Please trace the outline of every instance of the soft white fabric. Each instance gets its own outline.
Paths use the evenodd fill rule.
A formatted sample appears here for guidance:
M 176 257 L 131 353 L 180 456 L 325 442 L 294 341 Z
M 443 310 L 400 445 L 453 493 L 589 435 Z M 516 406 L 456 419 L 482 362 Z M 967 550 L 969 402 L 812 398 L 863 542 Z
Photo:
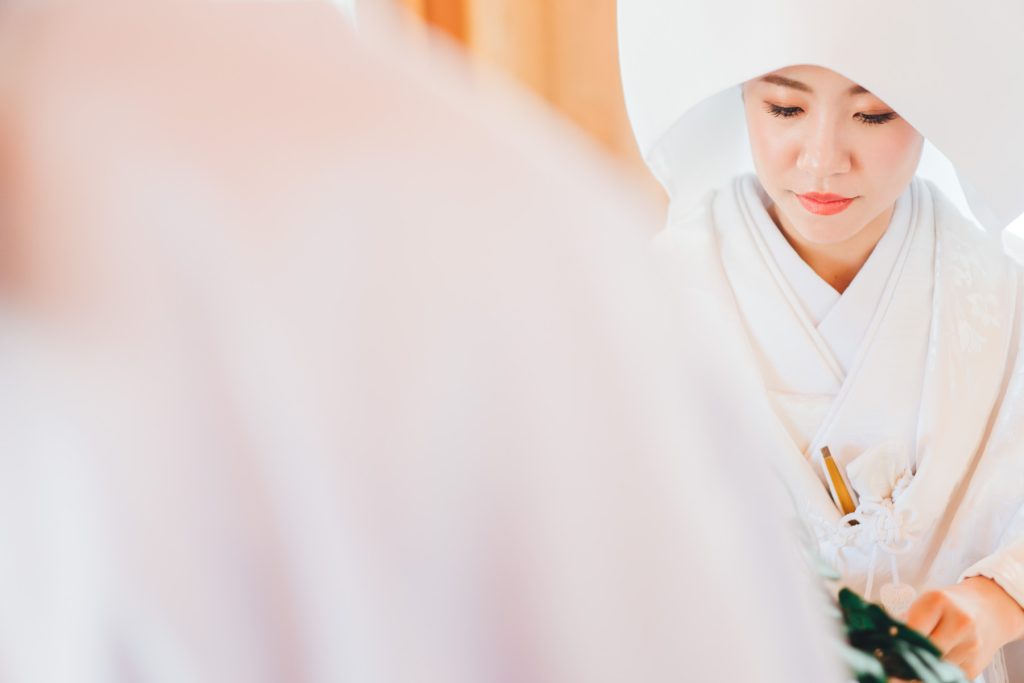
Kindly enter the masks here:
M 659 238 L 660 249 L 678 285 L 710 292 L 734 323 L 733 333 L 749 342 L 742 365 L 764 381 L 764 397 L 750 397 L 742 408 L 747 416 L 769 409 L 786 428 L 786 438 L 766 432 L 763 452 L 778 462 L 826 559 L 841 571 L 844 583 L 863 592 L 872 576 L 874 597 L 904 608 L 915 593 L 951 584 L 964 576 L 982 574 L 996 580 L 1018 602 L 1024 599 L 1024 369 L 1021 364 L 1019 274 L 990 238 L 955 210 L 933 186 L 915 178 L 902 202 L 909 225 L 890 273 L 877 273 L 885 285 L 853 365 L 844 372 L 781 279 L 751 215 L 750 177 L 742 177 L 706 199 L 699 210 L 671 217 L 668 229 Z M 846 470 L 862 501 L 851 526 L 830 499 L 819 464 L 821 446 L 827 446 Z

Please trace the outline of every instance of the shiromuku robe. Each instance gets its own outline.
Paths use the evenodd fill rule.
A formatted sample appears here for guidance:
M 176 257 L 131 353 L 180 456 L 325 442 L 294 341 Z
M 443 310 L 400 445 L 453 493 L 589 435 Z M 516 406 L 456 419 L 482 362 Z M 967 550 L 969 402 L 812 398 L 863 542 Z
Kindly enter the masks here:
M 915 178 L 896 204 L 889 227 L 860 272 L 842 296 L 814 274 L 789 245 L 768 214 L 768 201 L 755 176 L 743 175 L 708 196 L 695 210 L 670 216 L 668 228 L 657 238 L 658 250 L 684 297 L 699 292 L 715 301 L 738 343 L 737 362 L 760 376 L 764 395 L 753 396 L 743 410 L 773 412 L 778 429 L 762 435 L 763 451 L 754 456 L 773 459 L 821 556 L 841 574 L 843 583 L 901 614 L 919 594 L 977 574 L 991 578 L 1024 605 L 1024 360 L 1021 353 L 1020 272 L 991 236 L 973 226 L 931 183 Z M 860 500 L 855 513 L 844 515 L 830 494 L 822 462 L 824 446 L 843 469 Z

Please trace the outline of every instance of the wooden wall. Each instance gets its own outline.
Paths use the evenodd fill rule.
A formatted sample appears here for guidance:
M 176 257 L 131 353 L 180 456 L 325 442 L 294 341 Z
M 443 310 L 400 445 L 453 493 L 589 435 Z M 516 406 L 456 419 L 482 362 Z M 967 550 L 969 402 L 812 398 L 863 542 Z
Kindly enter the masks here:
M 504 69 L 547 100 L 587 132 L 604 147 L 642 175 L 646 173 L 635 147 L 625 111 L 618 70 L 615 19 L 615 0 L 400 0 L 417 14 L 463 43 L 474 53 Z

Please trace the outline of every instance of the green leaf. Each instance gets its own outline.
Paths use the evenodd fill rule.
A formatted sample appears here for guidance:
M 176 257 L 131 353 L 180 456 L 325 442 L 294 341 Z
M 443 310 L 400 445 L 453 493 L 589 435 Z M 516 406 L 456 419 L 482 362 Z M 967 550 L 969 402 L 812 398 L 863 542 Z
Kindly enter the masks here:
M 824 579 L 832 581 L 839 581 L 842 576 L 817 553 L 811 553 L 810 560 L 816 572 Z
M 852 591 L 844 588 L 839 592 L 838 601 L 849 645 L 862 656 L 844 654 L 845 661 L 860 683 L 877 683 L 891 678 L 916 679 L 926 683 L 968 683 L 957 667 L 941 661 L 941 652 L 927 637 L 890 616 L 881 606 L 868 602 Z M 882 677 L 878 677 L 878 666 L 883 669 Z M 867 665 L 869 659 L 873 664 Z
M 965 675 L 960 668 L 950 663 L 940 659 L 929 651 L 917 651 L 918 656 L 932 667 L 935 672 L 939 675 L 943 683 L 968 683 Z
M 912 647 L 904 642 L 898 641 L 895 648 L 897 653 L 910 668 L 914 673 L 913 678 L 921 681 L 921 683 L 944 683 L 941 679 L 928 664 L 917 655 Z
M 850 671 L 855 677 L 859 683 L 886 683 L 888 679 L 884 667 L 876 658 L 851 646 L 844 644 L 841 651 L 845 663 Z

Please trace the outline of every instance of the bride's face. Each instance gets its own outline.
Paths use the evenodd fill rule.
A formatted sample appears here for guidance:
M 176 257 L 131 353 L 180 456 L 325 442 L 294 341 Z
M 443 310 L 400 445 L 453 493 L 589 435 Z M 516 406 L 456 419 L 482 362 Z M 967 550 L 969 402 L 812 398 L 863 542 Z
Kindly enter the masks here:
M 911 181 L 919 162 L 923 141 L 922 136 L 886 104 L 859 85 L 824 67 L 794 65 L 746 82 L 743 87 L 744 104 L 753 157 L 759 178 L 781 218 L 807 242 L 818 244 L 838 244 L 851 238 L 890 209 Z

